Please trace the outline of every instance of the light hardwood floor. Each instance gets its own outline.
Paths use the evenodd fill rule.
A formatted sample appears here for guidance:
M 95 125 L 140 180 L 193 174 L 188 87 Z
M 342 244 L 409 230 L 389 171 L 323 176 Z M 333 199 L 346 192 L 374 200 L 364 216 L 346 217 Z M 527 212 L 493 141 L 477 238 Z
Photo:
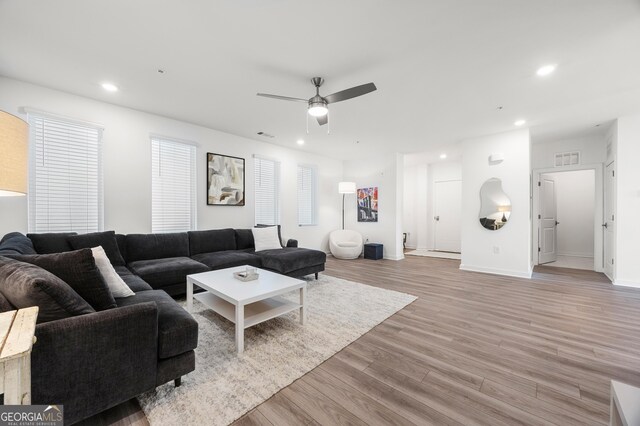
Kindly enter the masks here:
M 460 261 L 411 256 L 402 261 L 342 261 L 329 258 L 326 274 L 416 295 L 419 299 L 384 322 L 309 373 L 278 393 L 237 421 L 234 425 L 367 424 L 484 424 L 488 425 L 541 424 L 573 425 L 607 424 L 609 412 L 609 379 L 616 379 L 640 387 L 640 290 L 614 288 L 604 276 L 595 272 L 538 266 L 531 280 L 494 276 L 457 270 Z M 146 424 L 146 420 L 133 400 L 89 420 L 88 424 Z

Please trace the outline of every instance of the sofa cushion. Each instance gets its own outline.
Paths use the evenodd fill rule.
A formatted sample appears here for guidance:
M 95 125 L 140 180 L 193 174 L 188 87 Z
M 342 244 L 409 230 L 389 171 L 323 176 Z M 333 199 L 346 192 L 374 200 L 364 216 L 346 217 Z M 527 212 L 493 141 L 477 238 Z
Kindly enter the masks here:
M 25 255 L 11 256 L 15 259 L 38 266 L 50 272 L 68 284 L 81 297 L 93 307 L 96 311 L 100 311 L 116 307 L 115 301 L 95 262 L 91 249 L 82 249 L 70 252 L 36 255 Z
M 192 256 L 193 259 L 207 266 L 212 269 L 221 269 L 244 265 L 248 265 L 258 267 L 262 266 L 261 258 L 256 255 L 252 250 L 231 250 L 227 251 L 222 251 L 211 253 L 204 253 Z
M 126 243 L 127 263 L 135 261 L 168 258 L 181 257 L 189 257 L 189 238 L 186 232 L 180 233 L 144 234 L 130 234 L 126 235 Z
M 121 255 L 126 265 L 127 260 L 126 247 L 126 235 L 122 234 L 115 234 L 116 241 Z
M 151 301 L 156 303 L 158 310 L 158 357 L 162 359 L 172 357 L 187 352 L 196 348 L 198 337 L 198 324 L 190 314 L 166 293 L 161 290 L 152 290 L 148 291 L 142 291 L 131 297 L 120 299 L 116 299 L 118 306 L 128 306 Z
M 22 255 L 37 254 L 30 239 L 24 235 L 18 232 L 13 232 L 5 235 L 0 242 L 0 255 Z
M 68 238 L 69 243 L 74 249 L 91 248 L 102 246 L 112 265 L 117 266 L 125 265 L 125 262 L 119 250 L 114 231 L 105 231 L 72 236 Z
M 254 248 L 254 240 L 253 233 L 251 229 L 236 229 L 235 232 L 236 244 L 236 248 L 239 250 L 250 249 Z
M 39 254 L 59 253 L 74 250 L 68 241 L 68 237 L 77 235 L 77 233 L 74 232 L 70 233 L 30 233 L 26 236 L 32 241 L 35 251 Z
M 5 312 L 15 310 L 16 308 L 10 304 L 8 300 L 0 292 L 0 312 Z
M 175 257 L 169 258 L 146 260 L 141 260 L 129 263 L 129 268 L 155 289 L 168 285 L 180 283 L 184 283 L 186 288 L 186 275 L 209 271 L 209 268 L 203 264 L 191 259 L 187 257 Z
M 283 274 L 287 274 L 297 270 L 312 266 L 324 264 L 326 261 L 326 254 L 322 251 L 300 248 L 282 248 L 284 249 L 266 250 L 255 253 L 262 259 L 262 267 L 276 271 Z
M 41 323 L 96 312 L 88 303 L 84 300 L 67 284 L 59 278 L 47 271 L 37 266 L 0 256 L 0 291 L 10 304 L 19 309 L 34 306 L 40 307 L 37 322 Z
M 218 230 L 188 231 L 190 255 L 193 256 L 198 254 L 230 250 L 235 250 L 236 246 L 235 231 L 232 229 L 220 229 Z
M 132 291 L 137 292 L 141 291 L 152 290 L 152 287 L 140 277 L 134 274 L 125 266 L 115 266 L 114 268 L 117 273 Z

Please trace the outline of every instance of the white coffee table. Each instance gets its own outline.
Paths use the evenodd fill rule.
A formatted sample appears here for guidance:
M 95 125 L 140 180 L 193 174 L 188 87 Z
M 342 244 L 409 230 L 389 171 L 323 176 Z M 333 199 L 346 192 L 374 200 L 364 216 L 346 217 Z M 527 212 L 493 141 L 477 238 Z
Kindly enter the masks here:
M 198 300 L 212 310 L 235 324 L 235 338 L 238 355 L 244 352 L 244 329 L 295 310 L 300 310 L 300 323 L 304 325 L 306 318 L 305 306 L 306 286 L 305 281 L 289 277 L 258 268 L 259 278 L 253 281 L 243 282 L 235 278 L 232 273 L 245 270 L 246 266 L 236 267 L 201 273 L 187 276 L 187 311 L 191 312 L 194 298 Z M 299 304 L 289 301 L 278 296 L 298 289 L 300 293 Z M 193 290 L 194 284 L 206 291 L 194 295 Z

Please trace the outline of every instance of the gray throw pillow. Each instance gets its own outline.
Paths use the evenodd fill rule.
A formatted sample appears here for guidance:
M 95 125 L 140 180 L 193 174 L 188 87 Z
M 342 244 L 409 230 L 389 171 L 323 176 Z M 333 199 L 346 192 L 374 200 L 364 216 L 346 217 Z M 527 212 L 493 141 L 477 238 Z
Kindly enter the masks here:
M 73 249 L 92 248 L 102 246 L 109 260 L 113 266 L 124 266 L 125 262 L 120 252 L 115 235 L 115 231 L 105 231 L 72 236 L 67 239 Z
M 39 306 L 37 324 L 95 312 L 93 308 L 84 300 L 67 284 L 59 278 L 47 271 L 37 266 L 0 256 L 0 291 L 10 304 L 19 309 L 34 306 Z
M 96 264 L 91 249 L 83 249 L 74 251 L 52 254 L 11 256 L 11 258 L 38 266 L 55 275 L 66 283 L 97 311 L 114 308 L 117 306 L 113 296 L 108 286 Z

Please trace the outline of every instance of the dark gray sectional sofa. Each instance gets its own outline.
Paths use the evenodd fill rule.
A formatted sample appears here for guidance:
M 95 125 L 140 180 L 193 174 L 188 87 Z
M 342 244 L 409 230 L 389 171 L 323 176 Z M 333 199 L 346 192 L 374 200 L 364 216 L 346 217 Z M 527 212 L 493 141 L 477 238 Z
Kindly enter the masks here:
M 79 236 L 75 234 L 7 234 L 0 242 L 0 256 L 29 255 L 68 252 L 87 247 L 102 245 L 117 273 L 134 292 L 134 296 L 114 299 L 117 307 L 105 310 L 37 324 L 36 330 L 37 343 L 32 352 L 32 399 L 34 404 L 64 403 L 66 424 L 71 424 L 125 401 L 172 380 L 179 386 L 181 376 L 195 370 L 195 352 L 198 335 L 198 323 L 172 297 L 186 292 L 186 275 L 247 264 L 291 276 L 299 277 L 323 271 L 326 258 L 325 252 L 298 248 L 296 240 L 289 240 L 282 249 L 255 252 L 251 229 L 221 229 L 167 234 L 135 234 L 123 235 L 106 232 Z M 0 311 L 15 309 L 0 292 Z

